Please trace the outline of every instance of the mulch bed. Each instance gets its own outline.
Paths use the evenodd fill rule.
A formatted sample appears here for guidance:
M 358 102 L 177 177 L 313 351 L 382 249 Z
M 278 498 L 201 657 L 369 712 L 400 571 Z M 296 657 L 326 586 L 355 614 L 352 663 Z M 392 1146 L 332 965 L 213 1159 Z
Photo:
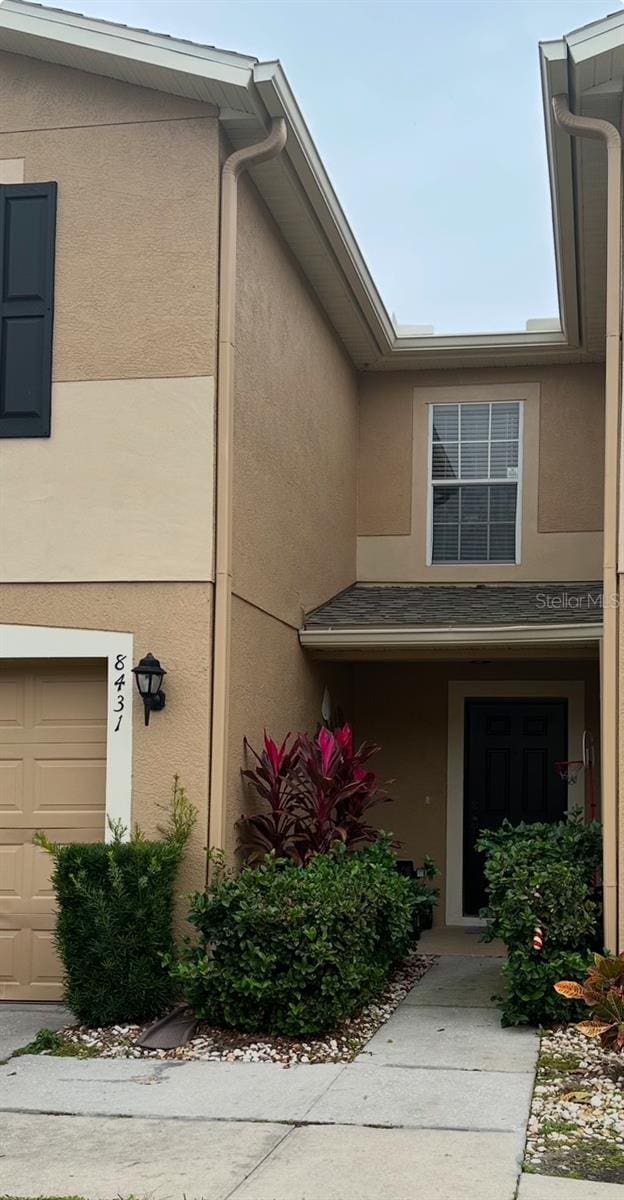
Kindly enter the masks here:
M 536 1083 L 529 1123 L 524 1171 L 611 1183 L 624 1183 L 624 1054 L 601 1049 L 600 1041 L 586 1038 L 571 1025 L 542 1035 Z
M 392 1014 L 414 985 L 436 961 L 434 957 L 419 955 L 414 951 L 396 971 L 379 997 L 364 1008 L 359 1015 L 345 1022 L 330 1035 L 298 1039 L 289 1037 L 244 1033 L 216 1028 L 201 1022 L 193 1039 L 186 1045 L 173 1050 L 144 1050 L 136 1047 L 136 1041 L 148 1026 L 128 1025 L 92 1029 L 84 1026 L 68 1026 L 58 1032 L 62 1043 L 57 1049 L 43 1052 L 53 1055 L 84 1057 L 131 1058 L 184 1061 L 275 1062 L 287 1067 L 297 1063 L 338 1063 L 351 1061 L 379 1028 Z

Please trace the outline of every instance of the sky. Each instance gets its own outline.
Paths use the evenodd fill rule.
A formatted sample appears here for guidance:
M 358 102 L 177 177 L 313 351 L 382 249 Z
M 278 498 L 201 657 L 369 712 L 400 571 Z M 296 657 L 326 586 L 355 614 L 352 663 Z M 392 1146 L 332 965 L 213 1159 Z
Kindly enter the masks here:
M 615 0 L 234 0 L 56 0 L 56 6 L 198 41 L 268 60 L 280 59 L 385 305 L 400 323 L 433 325 L 437 334 L 521 330 L 527 318 L 558 316 L 538 58 L 538 41 L 557 38 L 620 7 Z

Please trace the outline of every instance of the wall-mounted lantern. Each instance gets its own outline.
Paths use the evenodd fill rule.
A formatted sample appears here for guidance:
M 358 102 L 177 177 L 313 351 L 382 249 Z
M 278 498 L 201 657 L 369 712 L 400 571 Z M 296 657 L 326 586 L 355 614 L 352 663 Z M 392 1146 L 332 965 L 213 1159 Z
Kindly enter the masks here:
M 148 652 L 131 671 L 135 676 L 138 691 L 143 701 L 145 713 L 145 726 L 149 725 L 150 716 L 152 711 L 161 711 L 165 706 L 165 694 L 161 689 L 163 679 L 167 672 L 162 666 L 158 659 Z

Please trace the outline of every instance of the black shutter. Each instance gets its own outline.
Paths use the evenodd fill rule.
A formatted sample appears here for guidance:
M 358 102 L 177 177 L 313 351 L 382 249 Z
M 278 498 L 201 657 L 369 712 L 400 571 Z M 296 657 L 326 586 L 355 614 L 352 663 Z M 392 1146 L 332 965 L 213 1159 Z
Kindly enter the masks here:
M 50 433 L 54 260 L 57 184 L 50 183 L 0 185 L 0 438 L 17 437 L 47 437 Z

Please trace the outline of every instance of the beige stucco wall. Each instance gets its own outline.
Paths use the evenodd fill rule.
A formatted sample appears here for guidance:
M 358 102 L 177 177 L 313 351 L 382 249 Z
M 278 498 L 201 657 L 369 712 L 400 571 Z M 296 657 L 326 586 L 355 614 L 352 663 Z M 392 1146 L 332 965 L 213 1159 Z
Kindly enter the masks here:
M 136 658 L 151 650 L 167 666 L 167 707 L 144 728 L 142 707 L 134 689 L 133 818 L 152 834 L 177 770 L 200 814 L 181 884 L 185 890 L 204 881 L 208 817 L 209 722 L 211 693 L 214 449 L 219 178 L 218 120 L 211 107 L 5 53 L 0 56 L 0 171 L 3 181 L 58 181 L 51 438 L 0 440 L 0 622 L 133 632 Z
M 357 389 L 351 366 L 249 179 L 240 184 L 235 421 L 232 662 L 229 805 L 231 846 L 235 837 L 232 824 L 246 801 L 240 782 L 243 735 L 258 743 L 265 725 L 276 737 L 303 728 L 314 730 L 319 719 L 323 686 L 328 682 L 335 700 L 348 698 L 349 667 L 322 669 L 303 654 L 296 635 L 304 612 L 355 580 Z
M 230 730 L 230 778 L 227 797 L 227 851 L 231 855 L 237 843 L 236 823 L 242 812 L 254 809 L 253 795 L 240 778 L 240 768 L 253 763 L 244 753 L 243 742 L 245 736 L 255 749 L 261 749 L 264 728 L 275 738 L 281 740 L 290 732 L 305 730 L 314 732 L 321 719 L 321 705 L 324 689 L 328 688 L 333 704 L 340 706 L 348 716 L 353 713 L 352 670 L 350 664 L 322 663 L 308 659 L 300 649 L 296 630 L 249 604 L 235 597 L 233 604 L 232 682 Z
M 133 818 L 149 835 L 164 818 L 158 806 L 167 803 L 173 775 L 177 772 L 200 813 L 192 844 L 181 874 L 180 891 L 201 885 L 204 878 L 207 825 L 211 651 L 209 633 L 211 625 L 212 586 L 186 583 L 115 584 L 0 585 L 0 612 L 2 623 L 133 632 L 136 658 L 151 650 L 167 668 L 165 710 L 152 716 L 149 727 L 144 727 L 143 708 L 136 694 L 133 705 Z
M 585 684 L 586 725 L 594 734 L 595 744 L 599 746 L 599 682 L 597 661 L 516 662 L 477 664 L 468 662 L 392 663 L 368 663 L 355 666 L 353 679 L 355 723 L 358 737 L 371 739 L 383 747 L 375 762 L 380 778 L 392 781 L 389 791 L 396 798 L 394 803 L 377 810 L 380 825 L 393 832 L 401 844 L 400 855 L 421 864 L 424 856 L 430 853 L 442 872 L 438 882 L 441 888 L 440 902 L 436 913 L 436 924 L 444 924 L 446 896 L 446 842 L 448 685 L 450 680 L 582 680 Z
M 358 579 L 374 581 L 432 581 L 590 579 L 602 577 L 602 490 L 604 439 L 603 368 L 599 365 L 575 366 L 432 372 L 369 373 L 361 376 L 358 549 Z M 517 565 L 427 566 L 428 442 L 427 405 L 438 400 L 477 400 L 483 391 L 484 399 L 520 398 L 525 401 L 522 507 L 522 561 Z M 406 452 L 406 438 L 413 453 Z
M 218 219 L 218 122 L 213 108 L 21 57 L 0 54 L 0 163 L 4 163 L 3 178 L 58 182 L 51 438 L 0 441 L 0 579 L 12 581 L 150 579 L 210 580 L 213 574 L 214 394 Z
M 49 439 L 0 439 L 0 582 L 150 580 L 209 580 L 213 578 L 214 403 L 212 378 L 188 378 L 111 380 L 59 383 L 53 386 L 53 436 Z

